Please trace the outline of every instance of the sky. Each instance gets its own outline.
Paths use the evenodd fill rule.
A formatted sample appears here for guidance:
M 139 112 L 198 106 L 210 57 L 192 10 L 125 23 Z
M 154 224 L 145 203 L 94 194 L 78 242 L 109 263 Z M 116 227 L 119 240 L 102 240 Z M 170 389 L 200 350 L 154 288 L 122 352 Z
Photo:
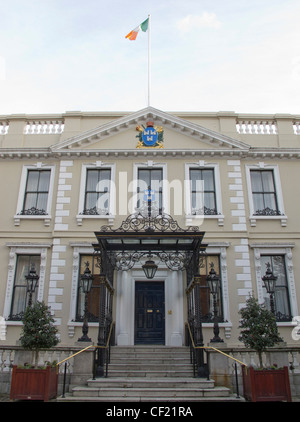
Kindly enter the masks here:
M 0 115 L 19 114 L 63 113 L 69 111 L 101 112 L 106 111 L 137 111 L 148 106 L 148 32 L 139 32 L 136 41 L 126 40 L 126 35 L 151 15 L 150 49 L 151 69 L 150 105 L 166 112 L 187 111 L 213 112 L 224 111 L 233 111 L 237 113 L 283 113 L 300 114 L 300 0 L 130 0 L 0 0 Z

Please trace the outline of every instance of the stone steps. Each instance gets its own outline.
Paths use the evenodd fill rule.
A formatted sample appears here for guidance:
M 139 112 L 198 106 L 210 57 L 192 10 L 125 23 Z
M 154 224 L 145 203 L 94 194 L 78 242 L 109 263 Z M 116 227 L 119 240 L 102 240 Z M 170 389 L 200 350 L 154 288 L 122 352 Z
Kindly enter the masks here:
M 149 402 L 153 402 L 210 401 L 237 401 L 228 388 L 216 386 L 214 380 L 210 380 L 193 377 L 193 370 L 190 361 L 189 349 L 185 347 L 145 346 L 116 346 L 111 348 L 111 361 L 109 365 L 108 378 L 89 379 L 86 385 L 73 387 L 72 392 L 63 399 L 59 397 L 58 401 L 88 401 L 111 402 Z

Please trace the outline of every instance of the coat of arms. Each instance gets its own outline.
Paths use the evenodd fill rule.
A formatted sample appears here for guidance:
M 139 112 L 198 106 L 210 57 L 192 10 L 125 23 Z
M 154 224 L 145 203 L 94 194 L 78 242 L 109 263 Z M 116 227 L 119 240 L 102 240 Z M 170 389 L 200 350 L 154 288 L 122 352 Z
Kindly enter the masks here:
M 135 137 L 139 138 L 138 145 L 137 143 L 137 148 L 163 148 L 163 128 L 160 126 L 154 126 L 154 122 L 147 122 L 147 128 L 143 125 L 139 126 L 136 127 L 136 130 L 140 133 Z

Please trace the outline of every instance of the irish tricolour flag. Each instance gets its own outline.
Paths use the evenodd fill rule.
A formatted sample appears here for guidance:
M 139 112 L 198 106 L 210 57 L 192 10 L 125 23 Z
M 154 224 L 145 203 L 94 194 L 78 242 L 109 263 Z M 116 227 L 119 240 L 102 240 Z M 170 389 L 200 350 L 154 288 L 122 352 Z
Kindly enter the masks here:
M 149 22 L 149 18 L 148 18 L 143 22 L 140 25 L 134 29 L 128 34 L 124 37 L 130 40 L 136 40 L 138 33 L 141 29 L 144 32 L 146 32 L 148 28 Z

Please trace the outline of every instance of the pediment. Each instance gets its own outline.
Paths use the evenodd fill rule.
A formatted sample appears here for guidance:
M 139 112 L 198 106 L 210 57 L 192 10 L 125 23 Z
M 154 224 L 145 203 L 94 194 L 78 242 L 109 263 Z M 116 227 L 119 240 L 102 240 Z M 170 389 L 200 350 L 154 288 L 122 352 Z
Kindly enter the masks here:
M 137 126 L 145 127 L 148 121 L 153 121 L 156 127 L 162 127 L 164 132 L 164 148 L 168 150 L 173 149 L 190 149 L 194 148 L 201 149 L 218 149 L 245 152 L 249 150 L 250 146 L 246 144 L 227 136 L 173 115 L 151 107 L 146 108 L 125 116 L 65 140 L 52 146 L 51 151 L 56 152 L 91 150 L 132 150 L 137 148 L 136 130 Z

